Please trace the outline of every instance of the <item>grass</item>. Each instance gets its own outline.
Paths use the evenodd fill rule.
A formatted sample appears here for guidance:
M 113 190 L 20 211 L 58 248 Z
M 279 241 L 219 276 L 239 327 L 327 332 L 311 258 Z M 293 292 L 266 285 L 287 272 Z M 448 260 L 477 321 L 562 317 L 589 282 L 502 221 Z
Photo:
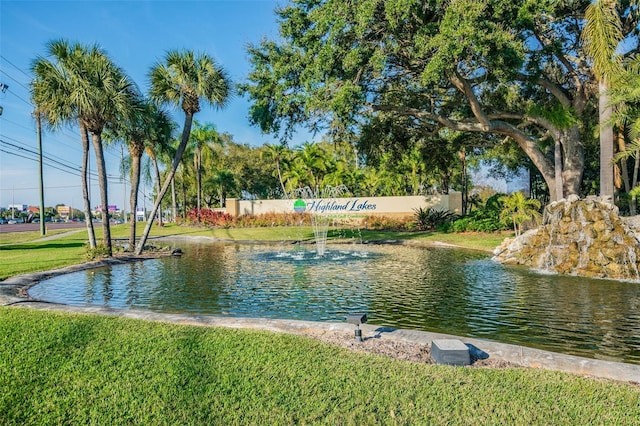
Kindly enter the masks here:
M 38 242 L 30 240 L 8 244 L 4 244 L 4 238 L 7 234 L 3 234 L 3 244 L 0 248 L 0 280 L 20 274 L 43 271 L 81 263 L 86 260 L 85 256 L 86 250 L 85 246 L 86 238 L 86 233 L 76 233 L 71 235 L 67 235 L 54 240 Z M 17 239 L 9 233 L 9 240 L 15 241 Z
M 18 232 L 4 233 L 0 234 L 0 245 L 18 243 L 28 242 L 38 240 L 42 237 L 39 231 L 27 231 L 23 232 Z M 46 236 L 51 236 L 60 234 L 70 231 L 65 229 L 57 229 L 53 230 L 47 231 Z
M 258 331 L 198 327 L 101 316 L 49 312 L 0 306 L 0 425 L 79 424 L 393 424 L 598 424 L 633 425 L 640 416 L 640 386 L 531 369 L 473 369 L 411 363 L 346 350 L 303 337 Z M 39 233 L 2 234 L 0 249 L 0 279 L 20 273 L 44 270 L 84 262 L 86 233 L 83 231 L 48 241 L 38 241 Z M 248 240 L 311 239 L 311 228 L 198 229 L 168 225 L 153 228 L 152 236 L 187 235 L 216 237 L 235 241 Z M 491 249 L 503 239 L 503 235 L 382 232 L 364 230 L 354 234 L 342 230 L 329 236 L 337 239 L 438 241 L 478 249 Z M 113 238 L 127 238 L 129 227 L 122 225 L 112 227 Z
M 460 368 L 405 362 L 374 355 L 352 352 L 304 337 L 256 331 L 198 327 L 119 318 L 0 307 L 0 424 L 14 425 L 67 424 L 149 424 L 158 425 L 189 424 L 353 424 L 550 424 L 559 425 L 592 424 L 633 425 L 640 419 L 640 390 L 637 386 L 532 369 L 494 369 Z

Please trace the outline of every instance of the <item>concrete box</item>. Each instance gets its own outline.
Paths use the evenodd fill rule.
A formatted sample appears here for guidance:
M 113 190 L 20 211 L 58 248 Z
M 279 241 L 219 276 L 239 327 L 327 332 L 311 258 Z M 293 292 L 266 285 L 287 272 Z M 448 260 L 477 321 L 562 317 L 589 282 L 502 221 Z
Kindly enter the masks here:
M 431 342 L 431 358 L 438 364 L 455 365 L 462 366 L 471 364 L 470 357 L 470 352 L 468 347 L 464 343 L 459 340 L 453 339 L 438 339 Z

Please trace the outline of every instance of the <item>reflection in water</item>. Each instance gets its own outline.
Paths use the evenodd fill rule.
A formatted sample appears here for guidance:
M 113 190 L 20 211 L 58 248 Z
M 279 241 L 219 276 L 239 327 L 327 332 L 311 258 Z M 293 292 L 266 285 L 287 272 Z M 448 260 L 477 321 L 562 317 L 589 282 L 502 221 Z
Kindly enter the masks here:
M 298 247 L 220 244 L 183 244 L 184 255 L 75 273 L 46 280 L 28 291 L 33 298 L 75 305 L 97 305 L 158 311 L 323 321 L 344 321 L 348 312 L 367 311 L 370 323 L 405 328 L 435 331 L 525 345 L 572 354 L 640 364 L 640 284 L 540 274 L 517 267 L 507 267 L 493 262 L 483 254 L 462 250 L 389 246 L 331 246 L 324 257 Z

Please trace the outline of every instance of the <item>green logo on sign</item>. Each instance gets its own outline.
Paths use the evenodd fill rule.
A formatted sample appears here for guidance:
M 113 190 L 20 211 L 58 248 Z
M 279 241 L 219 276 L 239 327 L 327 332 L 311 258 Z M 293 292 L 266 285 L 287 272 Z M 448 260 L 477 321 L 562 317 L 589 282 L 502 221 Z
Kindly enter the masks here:
M 293 208 L 295 212 L 300 213 L 304 212 L 306 209 L 306 203 L 305 201 L 301 199 L 297 199 L 294 203 Z

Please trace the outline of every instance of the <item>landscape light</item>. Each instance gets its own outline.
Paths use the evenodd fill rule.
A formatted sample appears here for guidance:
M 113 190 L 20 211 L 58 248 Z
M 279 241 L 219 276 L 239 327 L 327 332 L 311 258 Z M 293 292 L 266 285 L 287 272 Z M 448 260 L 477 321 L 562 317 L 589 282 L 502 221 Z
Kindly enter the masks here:
M 353 313 L 349 314 L 346 320 L 347 323 L 356 324 L 355 335 L 355 339 L 360 342 L 364 341 L 362 340 L 362 330 L 358 326 L 367 322 L 367 317 L 366 313 Z

